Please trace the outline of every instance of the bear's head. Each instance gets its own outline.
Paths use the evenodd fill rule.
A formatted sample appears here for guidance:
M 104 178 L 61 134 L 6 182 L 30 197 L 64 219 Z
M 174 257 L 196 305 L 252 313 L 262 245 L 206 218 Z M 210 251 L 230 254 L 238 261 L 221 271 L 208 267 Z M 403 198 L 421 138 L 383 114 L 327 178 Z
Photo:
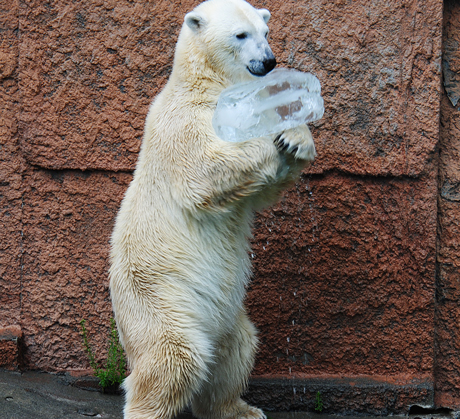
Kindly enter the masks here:
M 183 31 L 187 31 L 186 36 L 201 53 L 206 57 L 207 63 L 215 72 L 220 74 L 234 83 L 265 75 L 275 67 L 276 61 L 267 40 L 268 32 L 267 23 L 270 17 L 270 12 L 265 9 L 256 9 L 244 0 L 206 0 L 185 16 Z

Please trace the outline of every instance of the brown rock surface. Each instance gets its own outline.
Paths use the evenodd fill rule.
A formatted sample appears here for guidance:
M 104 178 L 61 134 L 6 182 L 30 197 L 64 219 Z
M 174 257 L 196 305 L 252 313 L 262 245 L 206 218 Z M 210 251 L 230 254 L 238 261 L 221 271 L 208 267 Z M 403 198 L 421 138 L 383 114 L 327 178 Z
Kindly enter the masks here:
M 460 5 L 454 1 L 446 1 L 445 6 L 444 50 L 443 67 L 445 77 L 447 69 L 457 76 L 449 79 L 443 78 L 446 89 L 442 99 L 441 107 L 442 111 L 440 137 L 438 221 L 439 225 L 437 263 L 438 261 L 438 273 L 436 295 L 436 366 L 435 370 L 436 386 L 436 404 L 441 405 L 447 405 L 460 408 L 460 305 L 460 287 L 459 283 L 460 273 L 460 170 L 459 166 L 460 148 L 460 112 L 458 105 L 454 107 L 452 101 L 452 89 L 460 89 L 460 54 L 458 49 L 460 40 Z
M 180 8 L 169 2 L 141 2 L 104 0 L 77 2 L 58 1 L 50 3 L 37 0 L 22 4 L 20 19 L 22 40 L 20 48 L 22 63 L 20 71 L 24 102 L 20 120 L 23 150 L 29 162 L 47 168 L 60 169 L 64 168 L 87 169 L 129 170 L 134 168 L 141 141 L 145 116 L 151 100 L 165 83 L 172 67 L 173 51 L 184 13 L 199 2 L 183 2 Z
M 108 256 L 110 235 L 121 198 L 131 178 L 130 174 L 121 173 L 117 174 L 95 172 L 30 170 L 24 180 L 26 187 L 23 212 L 24 234 L 23 240 L 24 254 L 23 260 L 24 266 L 22 286 L 22 322 L 25 349 L 24 358 L 25 367 L 46 370 L 82 369 L 89 366 L 83 350 L 79 323 L 81 319 L 86 319 L 90 338 L 98 358 L 104 358 L 107 347 L 109 319 L 112 315 L 108 289 Z
M 308 374 L 377 374 L 381 375 L 430 374 L 434 361 L 433 338 L 436 214 L 436 179 L 392 179 L 353 178 L 336 174 L 325 176 L 304 176 L 279 204 L 258 217 L 253 249 L 256 276 L 249 292 L 248 304 L 253 318 L 260 329 L 261 344 L 255 375 L 277 374 L 298 377 Z
M 17 75 L 18 53 L 18 2 L 12 2 L 8 7 L 0 12 L 0 26 L 2 30 L 0 34 L 0 164 L 0 321 L 0 327 L 9 326 L 20 322 L 21 235 L 22 176 L 23 160 L 18 145 L 18 129 L 17 116 L 19 112 L 19 95 Z
M 0 368 L 14 370 L 18 369 L 19 365 L 20 351 L 19 346 L 22 335 L 22 331 L 19 325 L 12 325 L 5 327 L 0 327 Z

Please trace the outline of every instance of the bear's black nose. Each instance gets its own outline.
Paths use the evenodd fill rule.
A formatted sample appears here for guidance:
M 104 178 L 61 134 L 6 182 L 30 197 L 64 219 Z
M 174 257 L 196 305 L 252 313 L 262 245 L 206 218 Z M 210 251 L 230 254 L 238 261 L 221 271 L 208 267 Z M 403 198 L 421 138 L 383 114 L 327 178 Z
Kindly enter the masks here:
M 260 77 L 265 75 L 271 71 L 276 65 L 276 60 L 273 54 L 271 52 L 270 55 L 262 61 L 256 60 L 251 60 L 247 68 L 252 75 Z
M 265 73 L 268 73 L 275 68 L 276 64 L 276 60 L 275 57 L 273 57 L 263 61 L 264 69 L 265 69 Z

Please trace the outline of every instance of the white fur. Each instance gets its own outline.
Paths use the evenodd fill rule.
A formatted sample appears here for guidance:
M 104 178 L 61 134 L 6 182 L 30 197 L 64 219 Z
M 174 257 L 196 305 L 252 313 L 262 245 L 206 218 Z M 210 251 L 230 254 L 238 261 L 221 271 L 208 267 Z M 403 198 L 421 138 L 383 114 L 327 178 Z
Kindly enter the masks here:
M 275 200 L 280 190 L 286 187 L 315 155 L 311 134 L 306 126 L 285 132 L 274 144 L 274 138 L 259 138 L 240 143 L 227 143 L 216 137 L 211 121 L 218 96 L 223 89 L 236 82 L 253 78 L 247 68 L 247 60 L 259 59 L 268 45 L 266 39 L 268 11 L 258 11 L 242 0 L 209 0 L 187 15 L 177 43 L 173 71 L 167 84 L 152 104 L 146 120 L 144 138 L 133 180 L 122 203 L 112 237 L 110 287 L 115 317 L 132 372 L 125 382 L 126 395 L 125 418 L 170 418 L 191 402 L 195 416 L 206 419 L 243 418 L 265 418 L 261 410 L 246 405 L 240 398 L 253 364 L 257 342 L 255 328 L 247 317 L 243 303 L 245 288 L 251 272 L 248 239 L 254 210 Z M 241 41 L 234 36 L 243 31 L 251 35 Z

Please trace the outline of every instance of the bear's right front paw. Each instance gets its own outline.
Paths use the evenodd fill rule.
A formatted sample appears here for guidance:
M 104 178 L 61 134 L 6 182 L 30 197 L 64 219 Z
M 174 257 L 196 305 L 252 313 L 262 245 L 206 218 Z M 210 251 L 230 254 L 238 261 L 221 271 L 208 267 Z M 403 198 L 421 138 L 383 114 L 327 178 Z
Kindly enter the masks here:
M 297 159 L 309 161 L 313 161 L 316 156 L 316 152 L 314 142 L 310 131 L 307 125 L 303 124 L 299 126 L 285 131 L 278 135 L 274 140 L 274 142 L 280 152 L 292 154 Z

